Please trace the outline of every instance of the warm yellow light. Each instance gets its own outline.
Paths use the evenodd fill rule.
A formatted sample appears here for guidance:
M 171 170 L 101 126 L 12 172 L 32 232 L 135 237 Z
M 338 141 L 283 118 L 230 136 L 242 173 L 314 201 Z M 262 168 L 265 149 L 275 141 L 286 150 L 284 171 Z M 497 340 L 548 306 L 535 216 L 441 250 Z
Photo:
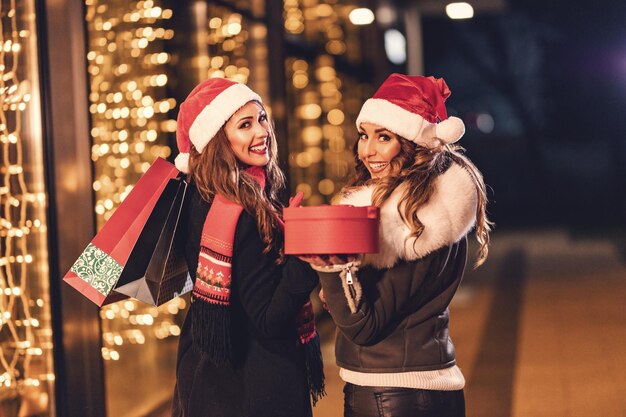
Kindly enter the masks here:
M 366 25 L 370 24 L 375 20 L 375 16 L 372 10 L 365 8 L 356 8 L 349 13 L 349 19 L 353 25 Z
M 297 165 L 298 166 L 302 168 L 306 168 L 310 166 L 312 161 L 311 160 L 310 155 L 306 152 L 301 152 L 296 155 L 296 157 L 295 161 Z
M 316 77 L 321 81 L 332 81 L 336 76 L 336 72 L 334 68 L 330 66 L 325 66 L 318 68 L 316 71 Z
M 222 22 L 221 18 L 217 17 L 214 17 L 210 19 L 209 23 L 209 27 L 212 29 L 216 29 L 220 27 L 222 23 Z
M 333 125 L 341 125 L 344 121 L 345 117 L 343 112 L 341 110 L 337 109 L 333 109 L 328 113 L 327 118 L 329 122 Z
M 463 2 L 459 2 L 455 3 L 451 3 L 446 6 L 446 12 L 449 18 L 454 19 L 468 19 L 474 17 L 474 12 L 473 8 L 469 3 Z
M 307 71 L 308 69 L 308 64 L 306 61 L 302 60 L 295 60 L 292 65 L 292 69 L 296 72 L 303 71 Z
M 316 9 L 317 16 L 322 17 L 328 17 L 332 15 L 333 13 L 333 9 L 331 5 L 329 4 L 322 3 L 317 6 L 317 11 Z
M 316 146 L 320 144 L 323 136 L 322 129 L 318 126 L 310 126 L 302 129 L 302 139 L 305 145 L 310 146 Z
M 344 42 L 337 40 L 330 40 L 326 45 L 326 49 L 328 53 L 335 55 L 340 55 L 346 52 L 346 45 Z
M 232 22 L 234 23 L 229 23 L 227 27 L 227 33 L 232 36 L 239 34 L 241 32 L 242 28 L 241 24 L 238 22 Z
M 322 179 L 318 184 L 318 188 L 321 194 L 327 195 L 331 195 L 334 191 L 335 190 L 335 186 L 332 180 L 328 179 Z
M 322 111 L 321 107 L 317 104 L 313 103 L 305 105 L 304 105 L 300 107 L 300 117 L 301 117 L 308 120 L 315 119 L 319 118 L 322 112 Z
M 168 78 L 167 75 L 163 74 L 161 74 L 157 76 L 156 81 L 157 86 L 165 86 L 167 83 Z
M 146 132 L 146 137 L 148 141 L 152 142 L 156 140 L 158 136 L 158 133 L 154 130 L 150 130 Z
M 307 86 L 309 82 L 308 76 L 304 73 L 295 73 L 293 77 L 292 82 L 295 88 L 301 89 Z
M 312 193 L 312 188 L 309 184 L 305 183 L 299 183 L 296 188 L 296 192 L 301 192 L 304 194 L 304 198 L 306 199 L 310 198 L 310 197 Z
M 323 152 L 321 148 L 317 146 L 315 146 L 307 149 L 307 153 L 309 154 L 309 157 L 312 164 L 317 163 L 318 163 L 322 160 L 323 156 Z

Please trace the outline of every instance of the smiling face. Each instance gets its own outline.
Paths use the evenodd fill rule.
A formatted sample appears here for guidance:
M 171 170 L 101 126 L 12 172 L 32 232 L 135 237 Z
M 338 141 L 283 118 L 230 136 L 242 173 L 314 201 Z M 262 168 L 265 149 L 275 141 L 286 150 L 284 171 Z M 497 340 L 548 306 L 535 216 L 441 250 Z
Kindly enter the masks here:
M 359 131 L 358 148 L 358 156 L 369 172 L 372 178 L 382 178 L 388 175 L 391 171 L 391 167 L 390 163 L 399 153 L 401 149 L 401 145 L 400 140 L 397 135 L 381 126 L 365 122 L 360 125 Z
M 233 114 L 224 126 L 224 130 L 237 159 L 244 164 L 250 166 L 266 166 L 270 160 L 269 148 L 271 137 L 270 133 L 271 129 L 266 112 L 260 103 L 254 101 L 250 101 Z

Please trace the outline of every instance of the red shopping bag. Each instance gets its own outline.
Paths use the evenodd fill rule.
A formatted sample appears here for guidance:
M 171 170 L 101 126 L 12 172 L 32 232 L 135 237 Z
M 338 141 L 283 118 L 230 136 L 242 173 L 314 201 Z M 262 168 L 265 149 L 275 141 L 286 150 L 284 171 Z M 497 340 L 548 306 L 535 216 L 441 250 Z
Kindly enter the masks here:
M 97 305 L 102 306 L 129 297 L 115 292 L 114 288 L 141 233 L 145 224 L 169 180 L 176 177 L 179 173 L 175 166 L 158 157 L 148 170 L 140 179 L 111 217 L 93 239 L 64 277 L 64 281 L 72 286 Z

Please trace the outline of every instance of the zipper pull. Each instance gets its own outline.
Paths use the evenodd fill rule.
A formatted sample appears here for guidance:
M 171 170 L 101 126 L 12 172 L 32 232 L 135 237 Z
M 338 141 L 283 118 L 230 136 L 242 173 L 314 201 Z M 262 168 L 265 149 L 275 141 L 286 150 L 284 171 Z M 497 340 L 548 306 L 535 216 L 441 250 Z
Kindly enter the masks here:
M 350 268 L 348 268 L 346 274 L 346 282 L 348 285 L 352 285 L 353 283 L 353 277 Z

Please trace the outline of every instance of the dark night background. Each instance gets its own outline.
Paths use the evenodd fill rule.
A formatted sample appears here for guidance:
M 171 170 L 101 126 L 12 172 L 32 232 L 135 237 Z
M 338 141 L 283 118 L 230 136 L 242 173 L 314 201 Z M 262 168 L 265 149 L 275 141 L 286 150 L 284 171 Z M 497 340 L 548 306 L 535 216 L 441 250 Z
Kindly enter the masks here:
M 500 227 L 565 227 L 577 232 L 594 233 L 610 228 L 623 230 L 626 211 L 626 119 L 626 2 L 534 1 L 512 0 L 503 13 L 478 15 L 468 21 L 454 21 L 444 17 L 425 17 L 423 22 L 425 74 L 445 77 L 453 93 L 448 101 L 449 113 L 459 115 L 466 120 L 467 132 L 461 143 L 485 175 L 486 182 L 490 185 L 491 216 Z M 494 121 L 493 133 L 487 134 L 472 126 L 472 114 L 490 114 Z

